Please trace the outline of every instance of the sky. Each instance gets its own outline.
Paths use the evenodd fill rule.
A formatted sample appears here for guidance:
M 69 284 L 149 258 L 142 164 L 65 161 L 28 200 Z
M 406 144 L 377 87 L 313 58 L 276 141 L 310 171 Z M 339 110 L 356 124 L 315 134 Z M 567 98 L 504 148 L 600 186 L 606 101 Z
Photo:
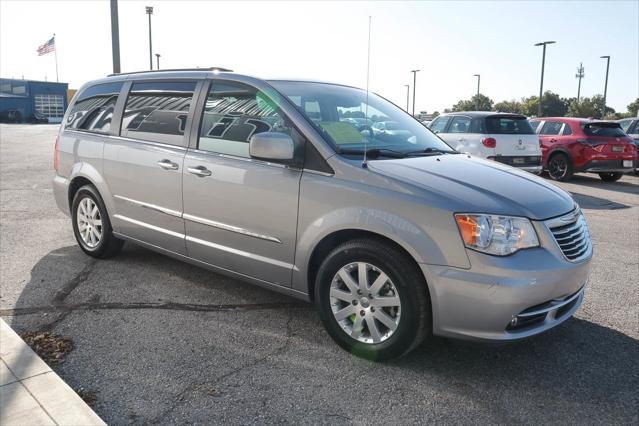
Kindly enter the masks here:
M 544 90 L 551 90 L 565 97 L 577 97 L 576 69 L 582 62 L 585 70 L 581 94 L 588 97 L 603 93 L 606 65 L 602 55 L 611 55 L 608 89 L 608 106 L 624 113 L 628 104 L 639 96 L 639 1 L 529 1 L 317 2 L 281 2 L 131 1 L 119 0 L 119 18 L 122 71 L 146 70 L 149 66 L 148 24 L 145 6 L 152 6 L 153 53 L 161 53 L 160 68 L 175 68 L 219 66 L 259 77 L 293 77 L 330 81 L 362 87 L 366 87 L 368 20 L 371 16 L 370 89 L 403 107 L 406 103 L 406 84 L 413 88 L 412 69 L 418 69 L 415 111 L 442 111 L 462 99 L 469 99 L 476 91 L 476 73 L 481 75 L 481 92 L 497 102 L 539 94 L 542 49 L 533 44 L 551 39 L 557 42 L 547 48 Z M 75 89 L 90 80 L 103 77 L 112 72 L 112 61 L 109 1 L 56 1 L 0 0 L 0 77 L 56 80 L 54 53 L 38 57 L 36 48 L 56 34 L 59 79 Z

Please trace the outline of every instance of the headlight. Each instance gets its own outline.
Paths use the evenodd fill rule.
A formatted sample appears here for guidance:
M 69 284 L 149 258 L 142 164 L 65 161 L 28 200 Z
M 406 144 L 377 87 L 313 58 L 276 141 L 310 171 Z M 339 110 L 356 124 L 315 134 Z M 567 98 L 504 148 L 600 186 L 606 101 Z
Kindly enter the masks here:
M 467 248 L 494 255 L 503 256 L 511 254 L 521 249 L 539 246 L 539 242 L 535 231 L 530 221 L 525 218 L 478 214 L 456 214 L 455 218 L 464 243 Z

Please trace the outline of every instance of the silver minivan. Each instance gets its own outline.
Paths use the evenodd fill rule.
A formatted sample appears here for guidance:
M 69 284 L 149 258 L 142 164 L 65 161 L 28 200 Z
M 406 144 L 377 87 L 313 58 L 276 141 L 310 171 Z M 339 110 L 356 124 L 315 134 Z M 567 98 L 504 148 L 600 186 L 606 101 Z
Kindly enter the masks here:
M 484 341 L 511 341 L 538 334 L 568 319 L 580 306 L 589 274 L 592 249 L 588 228 L 581 212 L 569 194 L 535 176 L 503 164 L 457 152 L 410 115 L 378 95 L 345 85 L 289 80 L 264 80 L 214 69 L 119 74 L 88 83 L 79 90 L 68 109 L 55 144 L 54 194 L 59 208 L 70 215 L 75 236 L 83 252 L 98 259 L 115 255 L 126 241 L 314 303 L 327 330 L 339 345 L 358 356 L 379 360 L 402 356 L 433 335 Z

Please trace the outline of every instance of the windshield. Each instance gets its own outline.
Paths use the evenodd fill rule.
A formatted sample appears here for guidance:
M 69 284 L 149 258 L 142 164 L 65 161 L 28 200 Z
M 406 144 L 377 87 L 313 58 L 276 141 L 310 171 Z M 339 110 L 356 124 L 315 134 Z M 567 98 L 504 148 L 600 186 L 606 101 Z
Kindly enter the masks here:
M 489 134 L 534 134 L 534 131 L 531 125 L 525 117 L 486 117 L 486 126 Z
M 370 153 L 374 152 L 378 156 L 385 156 L 392 152 L 394 157 L 424 153 L 456 152 L 436 136 L 428 129 L 401 109 L 388 101 L 372 93 L 368 93 L 368 104 L 366 91 L 359 89 L 331 84 L 287 81 L 271 81 L 272 85 L 285 96 L 289 98 L 298 108 L 323 134 L 336 151 L 344 155 L 362 156 L 365 150 Z
M 618 123 L 604 122 L 600 123 L 583 123 L 582 126 L 584 133 L 589 136 L 616 137 L 625 137 L 626 135 L 619 125 Z

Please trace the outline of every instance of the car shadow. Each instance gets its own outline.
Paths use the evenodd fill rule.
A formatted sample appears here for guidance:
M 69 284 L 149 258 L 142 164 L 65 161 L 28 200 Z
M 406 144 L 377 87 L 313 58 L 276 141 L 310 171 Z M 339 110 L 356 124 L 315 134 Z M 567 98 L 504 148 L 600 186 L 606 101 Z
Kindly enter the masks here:
M 612 201 L 608 199 L 578 193 L 570 191 L 573 198 L 581 208 L 585 209 L 596 210 L 613 210 L 630 208 L 631 206 L 624 204 Z
M 604 182 L 597 176 L 593 176 L 581 174 L 574 175 L 569 183 L 576 184 L 581 186 L 608 190 L 630 194 L 639 194 L 639 183 L 635 183 L 626 181 L 608 182 Z

